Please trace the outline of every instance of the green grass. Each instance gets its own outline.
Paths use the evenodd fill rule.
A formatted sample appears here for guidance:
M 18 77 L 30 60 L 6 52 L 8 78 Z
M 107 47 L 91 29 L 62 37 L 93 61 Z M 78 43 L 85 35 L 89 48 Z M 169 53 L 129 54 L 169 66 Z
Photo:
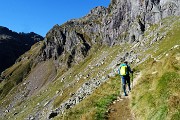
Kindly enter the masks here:
M 38 43 L 36 43 L 36 44 L 32 46 L 31 50 L 22 55 L 19 59 L 22 59 L 22 61 L 20 61 L 15 64 L 11 67 L 4 71 L 2 75 L 3 77 L 4 75 L 5 79 L 0 85 L 0 100 L 1 100 L 12 90 L 14 86 L 16 86 L 22 82 L 27 76 L 33 67 L 35 63 L 33 63 L 34 58 L 38 55 L 40 50 L 42 46 L 42 42 Z M 28 58 L 24 60 L 23 60 L 24 58 Z
M 0 90 L 0 99 L 3 99 L 15 85 L 14 86 L 13 82 L 10 81 L 6 83 L 5 84 Z
M 178 39 L 180 39 L 180 28 L 179 23 L 180 25 L 179 17 L 170 17 L 162 20 L 163 25 L 156 24 L 151 26 L 144 34 L 145 38 L 147 38 L 145 46 L 142 49 L 147 48 L 146 54 L 150 54 L 154 56 L 152 57 L 156 57 L 163 54 L 164 53 L 168 50 L 172 48 L 174 45 L 178 45 L 180 44 Z M 158 36 L 162 36 L 160 35 L 166 33 L 166 35 L 160 40 L 151 45 L 150 44 L 151 41 L 153 40 L 157 33 L 158 33 Z M 158 50 L 156 51 L 154 50 L 158 48 Z M 161 29 L 157 29 L 160 27 L 161 27 Z M 154 31 L 154 33 L 151 32 Z
M 159 61 L 155 61 L 152 59 L 150 59 L 138 67 L 137 68 L 139 71 L 141 68 L 141 72 L 143 72 L 143 76 L 142 77 L 139 81 L 139 83 L 135 88 L 133 92 L 132 97 L 131 106 L 136 115 L 137 119 L 158 120 L 164 120 L 169 119 L 178 120 L 179 113 L 180 107 L 180 92 L 179 85 L 180 87 L 179 79 L 180 81 L 180 76 L 179 72 L 180 64 L 178 60 L 174 57 L 180 52 L 178 48 L 177 48 L 168 52 L 168 58 L 167 56 L 163 56 Z M 151 74 L 155 71 L 157 71 L 157 73 L 155 74 Z M 168 41 L 163 41 L 166 42 Z M 166 50 L 165 48 L 164 51 Z M 158 52 L 161 53 L 163 52 Z
M 117 99 L 117 95 L 115 94 L 113 94 L 108 96 L 102 97 L 98 102 L 97 100 L 96 106 L 97 110 L 95 118 L 97 120 L 103 120 L 108 117 L 106 115 L 105 113 L 107 112 L 108 107 L 112 102 L 113 101 Z
M 87 120 L 85 119 L 92 120 L 102 120 L 106 118 L 106 112 L 108 107 L 112 101 L 116 99 L 119 94 L 120 90 L 120 77 L 118 76 L 115 77 L 110 79 L 106 82 L 101 85 L 101 87 L 100 87 L 94 91 L 94 93 L 75 106 L 75 107 L 70 110 L 67 111 L 65 115 L 59 116 L 54 119 L 57 120 L 62 119 L 67 120 L 72 120 L 70 119 L 77 120 Z
M 163 24 L 169 23 L 171 20 L 171 27 L 170 25 L 169 30 L 167 33 L 166 37 L 162 39 L 163 40 L 157 42 L 147 49 L 148 50 L 143 53 L 143 55 L 150 54 L 157 59 L 157 61 L 152 58 L 147 59 L 147 60 L 135 68 L 136 71 L 140 71 L 142 72 L 142 76 L 138 83 L 135 87 L 132 93 L 131 106 L 133 112 L 135 113 L 136 119 L 157 120 L 178 120 L 180 115 L 180 88 L 179 90 L 180 82 L 179 84 L 180 76 L 180 63 L 177 57 L 180 53 L 180 49 L 178 48 L 171 49 L 172 47 L 176 45 L 180 45 L 180 35 L 179 20 L 176 21 L 175 18 L 169 18 L 164 20 Z M 158 25 L 155 25 L 151 27 L 149 32 L 152 30 L 156 30 L 158 27 Z M 163 27 L 161 30 L 160 28 L 159 34 L 160 34 L 166 31 Z M 149 42 L 153 39 L 151 38 L 150 37 L 148 42 Z M 145 36 L 148 36 L 148 33 L 146 33 Z M 155 48 L 159 48 L 155 51 L 154 50 Z
M 9 93 L 11 89 L 14 89 L 12 88 L 22 82 L 25 77 L 27 76 L 31 69 L 30 62 L 28 62 L 30 61 L 26 62 L 17 67 L 15 67 L 13 71 L 9 77 L 9 79 L 7 79 L 3 82 L 5 82 L 3 87 L 0 88 L 0 98 L 2 99 Z
M 108 47 L 106 46 L 102 46 L 104 47 L 98 48 L 100 49 L 95 52 L 97 53 L 89 56 L 84 60 L 86 62 L 82 62 L 77 65 L 73 66 L 73 69 L 69 70 L 71 71 L 71 75 L 66 75 L 66 77 L 65 81 L 70 83 L 71 82 L 73 81 L 76 75 L 80 73 L 84 76 L 87 76 L 89 73 L 90 75 L 90 78 L 94 78 L 96 77 L 99 70 L 103 70 L 113 58 L 117 55 L 120 48 L 116 46 L 111 48 L 112 52 L 108 53 L 108 57 L 106 59 L 105 64 L 102 65 L 96 68 L 94 66 L 93 73 L 90 74 L 90 70 L 89 71 L 88 65 L 91 65 L 97 63 L 97 60 L 105 56 L 101 54 L 103 53 L 101 52 L 106 52 Z M 75 83 L 75 85 L 69 87 L 62 90 L 67 91 L 62 95 L 64 96 L 59 96 L 55 99 L 54 104 L 54 108 L 58 107 L 61 103 L 65 101 L 69 98 L 69 94 L 74 92 L 85 82 L 90 79 L 85 79 L 81 78 L 78 83 Z M 59 76 L 58 80 L 60 80 L 62 78 L 59 74 Z M 56 86 L 60 83 L 57 83 L 53 86 Z M 90 51 L 93 52 L 94 52 L 94 50 Z M 70 79 L 69 76 L 72 76 Z M 110 71 L 106 71 L 107 73 Z M 61 86 L 63 85 L 58 85 Z M 113 57 L 110 57 L 111 56 Z
M 180 75 L 176 72 L 165 72 L 159 79 L 158 77 L 150 79 L 145 76 L 144 75 L 142 80 L 141 78 L 141 83 L 137 86 L 136 87 L 133 92 L 133 98 L 131 102 L 132 107 L 138 117 L 136 118 L 141 119 L 150 119 L 148 120 L 155 119 L 159 120 L 163 119 L 167 119 L 166 118 L 171 116 L 171 114 L 177 111 L 179 111 L 180 107 L 179 103 L 180 101 L 180 97 L 178 97 L 180 94 L 178 91 L 179 91 L 179 85 L 180 85 L 179 81 Z M 171 97 L 176 97 L 177 99 L 175 100 L 171 99 Z M 151 86 L 154 84 L 155 86 Z

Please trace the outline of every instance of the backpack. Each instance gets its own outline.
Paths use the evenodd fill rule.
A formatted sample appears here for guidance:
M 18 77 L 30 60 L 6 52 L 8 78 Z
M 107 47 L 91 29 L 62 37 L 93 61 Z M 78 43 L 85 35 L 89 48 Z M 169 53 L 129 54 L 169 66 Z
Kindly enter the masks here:
M 120 75 L 125 76 L 128 74 L 128 69 L 127 65 L 123 65 L 122 67 L 121 65 L 120 71 Z

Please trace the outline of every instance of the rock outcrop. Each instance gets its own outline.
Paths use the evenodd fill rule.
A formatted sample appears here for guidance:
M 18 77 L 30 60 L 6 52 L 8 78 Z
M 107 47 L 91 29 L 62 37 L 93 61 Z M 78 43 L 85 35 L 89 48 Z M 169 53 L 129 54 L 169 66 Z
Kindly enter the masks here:
M 176 15 L 180 15 L 180 5 L 179 0 L 112 0 L 108 8 L 102 7 L 97 7 L 90 11 L 90 13 L 82 18 L 78 19 L 74 19 L 69 21 L 61 26 L 55 25 L 48 33 L 45 39 L 45 45 L 42 51 L 41 56 L 43 60 L 54 58 L 56 61 L 59 57 L 60 65 L 56 66 L 65 67 L 65 66 L 70 67 L 72 63 L 77 63 L 83 60 L 87 55 L 92 46 L 99 45 L 109 45 L 109 46 L 117 44 L 121 44 L 127 42 L 133 43 L 134 42 L 139 42 L 143 38 L 143 34 L 152 24 L 157 23 L 162 19 L 171 16 Z M 65 62 L 67 64 L 60 64 Z
M 160 20 L 169 16 L 173 16 L 174 15 L 179 16 L 180 14 L 180 5 L 179 0 L 112 0 L 109 8 L 110 13 L 109 13 L 104 17 L 103 22 L 104 26 L 101 28 L 105 29 L 103 31 L 104 35 L 103 39 L 112 46 L 115 43 L 121 44 L 123 41 L 132 42 L 141 40 L 143 36 L 144 31 L 149 28 L 152 24 L 158 23 Z

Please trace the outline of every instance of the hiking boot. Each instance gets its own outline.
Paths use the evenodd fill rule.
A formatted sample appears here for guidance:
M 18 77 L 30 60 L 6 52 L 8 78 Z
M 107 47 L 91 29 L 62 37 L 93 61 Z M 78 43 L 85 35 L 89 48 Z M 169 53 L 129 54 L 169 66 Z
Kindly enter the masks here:
M 124 96 L 128 96 L 128 94 L 126 93 L 124 93 Z

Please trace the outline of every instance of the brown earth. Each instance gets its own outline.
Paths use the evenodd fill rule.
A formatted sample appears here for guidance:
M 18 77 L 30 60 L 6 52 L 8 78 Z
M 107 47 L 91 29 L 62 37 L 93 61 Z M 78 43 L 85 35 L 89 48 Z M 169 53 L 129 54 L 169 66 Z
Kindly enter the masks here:
M 128 96 L 126 97 L 121 97 L 120 99 L 120 97 L 115 101 L 113 103 L 109 108 L 109 111 L 108 120 L 134 120 L 132 114 L 131 115 L 131 110 L 129 106 L 129 98 Z

